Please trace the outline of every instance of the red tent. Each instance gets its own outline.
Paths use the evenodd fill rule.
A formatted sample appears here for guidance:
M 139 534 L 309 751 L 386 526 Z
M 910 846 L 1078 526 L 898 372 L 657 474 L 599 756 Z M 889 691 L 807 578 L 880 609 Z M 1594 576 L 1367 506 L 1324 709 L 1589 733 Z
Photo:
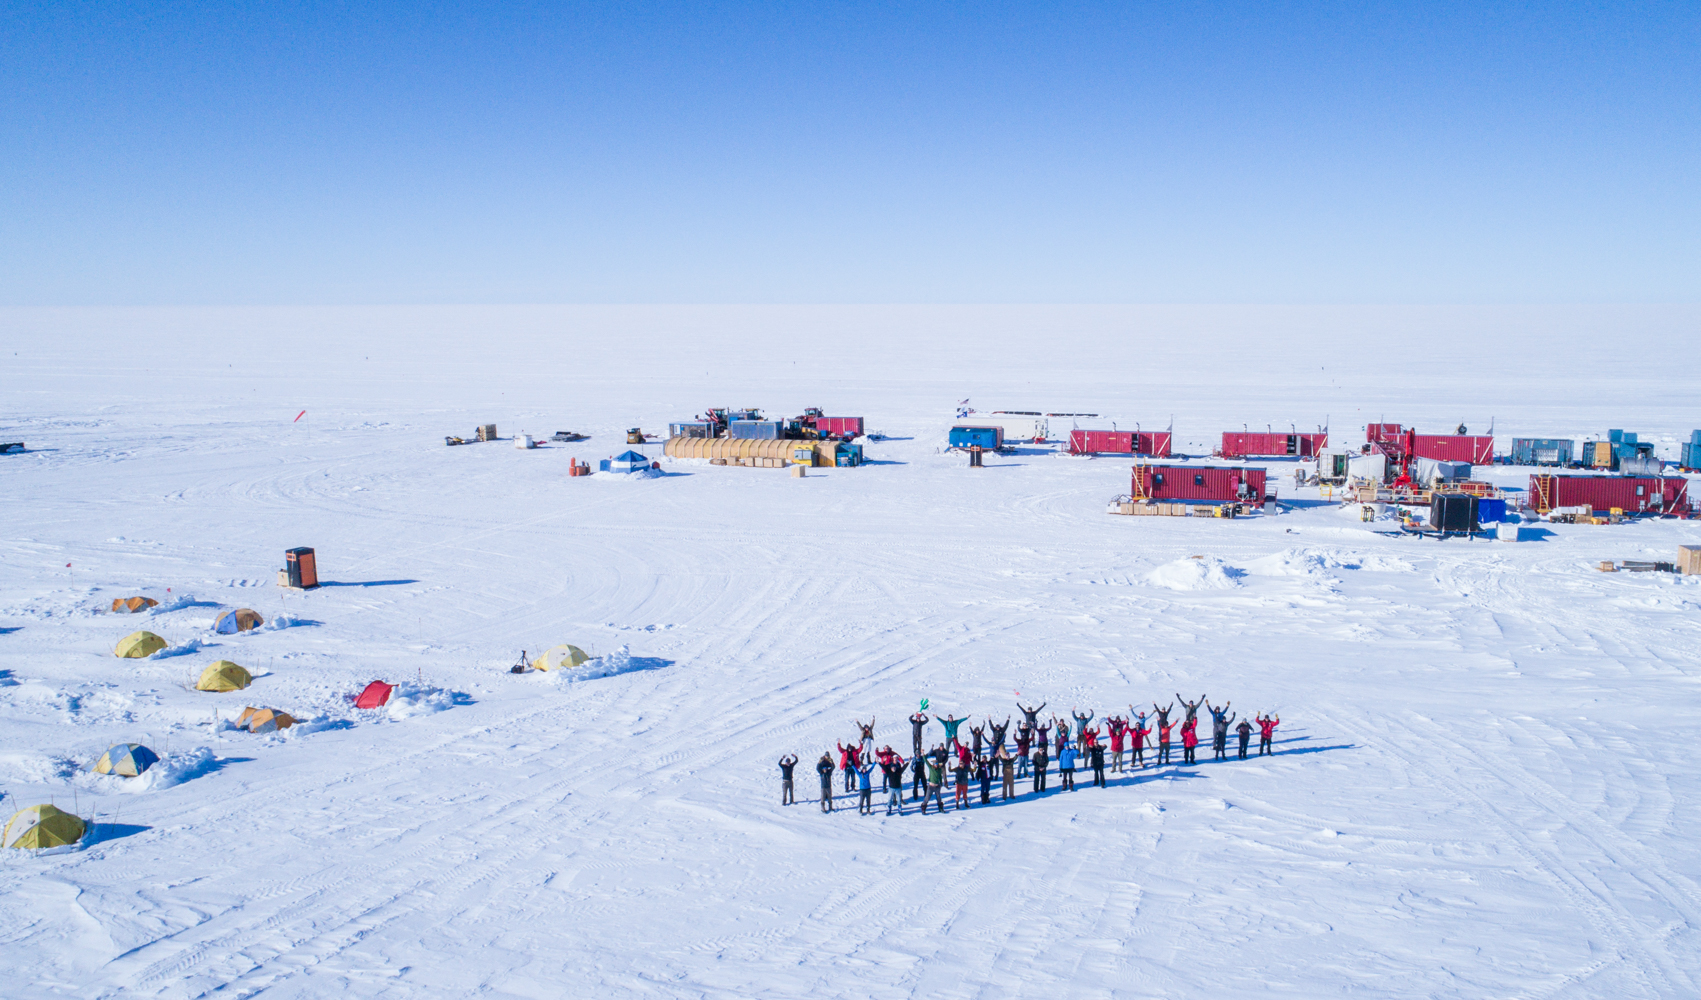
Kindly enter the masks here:
M 382 707 L 387 703 L 395 687 L 381 681 L 374 681 L 365 688 L 355 701 L 355 707 L 362 709 L 374 709 Z

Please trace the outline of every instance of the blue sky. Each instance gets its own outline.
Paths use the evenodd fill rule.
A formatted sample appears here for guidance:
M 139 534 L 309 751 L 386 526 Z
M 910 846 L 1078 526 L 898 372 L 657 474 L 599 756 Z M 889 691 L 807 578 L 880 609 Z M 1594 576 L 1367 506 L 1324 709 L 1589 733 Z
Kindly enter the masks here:
M 1689 4 L 542 4 L 0 4 L 0 305 L 639 302 L 1138 302 L 1257 303 L 1695 302 L 1701 265 L 1701 5 Z

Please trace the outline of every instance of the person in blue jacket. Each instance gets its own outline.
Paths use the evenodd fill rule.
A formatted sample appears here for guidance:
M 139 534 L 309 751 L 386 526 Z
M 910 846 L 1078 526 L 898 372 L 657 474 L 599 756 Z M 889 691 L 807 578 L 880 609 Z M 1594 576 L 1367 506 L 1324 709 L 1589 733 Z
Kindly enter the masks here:
M 863 760 L 855 766 L 859 792 L 859 815 L 872 815 L 872 773 L 874 769 L 873 761 Z
M 1074 790 L 1074 774 L 1077 751 L 1073 741 L 1064 741 L 1058 757 L 1060 777 L 1060 788 L 1066 790 Z

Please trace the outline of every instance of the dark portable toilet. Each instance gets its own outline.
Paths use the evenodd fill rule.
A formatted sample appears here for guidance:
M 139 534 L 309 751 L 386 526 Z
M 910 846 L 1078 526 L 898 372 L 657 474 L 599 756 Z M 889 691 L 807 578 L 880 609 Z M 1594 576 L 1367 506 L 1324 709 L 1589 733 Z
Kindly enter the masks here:
M 286 570 L 289 587 L 303 589 L 311 589 L 320 586 L 317 578 L 315 552 L 311 547 L 299 547 L 286 550 Z

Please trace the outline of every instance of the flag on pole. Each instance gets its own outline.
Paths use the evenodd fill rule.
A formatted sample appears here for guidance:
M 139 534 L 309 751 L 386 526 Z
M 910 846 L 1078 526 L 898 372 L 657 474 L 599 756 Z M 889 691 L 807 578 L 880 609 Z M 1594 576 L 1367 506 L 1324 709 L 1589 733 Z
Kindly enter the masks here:
M 305 414 L 305 409 L 303 409 L 292 422 L 298 422 Z

